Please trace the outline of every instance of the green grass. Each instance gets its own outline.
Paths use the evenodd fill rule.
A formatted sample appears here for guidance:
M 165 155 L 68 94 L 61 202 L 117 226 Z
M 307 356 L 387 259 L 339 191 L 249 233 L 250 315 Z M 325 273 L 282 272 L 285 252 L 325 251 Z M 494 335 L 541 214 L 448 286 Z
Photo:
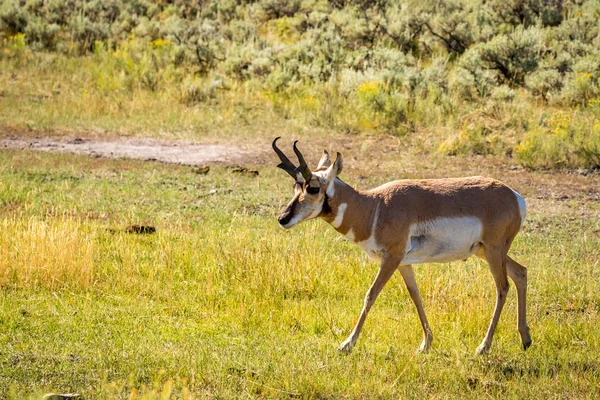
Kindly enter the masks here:
M 485 333 L 494 303 L 494 284 L 485 264 L 473 258 L 466 262 L 416 267 L 416 274 L 435 339 L 430 355 L 415 355 L 422 336 L 415 309 L 398 275 L 387 285 L 370 314 L 356 349 L 348 356 L 335 350 L 351 329 L 378 266 L 321 221 L 307 223 L 289 232 L 279 229 L 275 216 L 292 194 L 291 185 L 278 169 L 259 167 L 259 178 L 237 175 L 225 168 L 213 168 L 208 175 L 197 175 L 189 167 L 21 151 L 1 151 L 0 160 L 0 398 L 37 398 L 47 392 L 79 392 L 86 398 L 190 398 L 289 397 L 312 398 L 434 397 L 593 398 L 600 396 L 600 332 L 599 205 L 593 198 L 597 179 L 520 171 L 518 175 L 495 171 L 526 196 L 530 206 L 528 221 L 510 253 L 529 268 L 528 316 L 534 342 L 528 352 L 522 352 L 516 328 L 516 295 L 512 285 L 490 355 L 476 357 L 473 353 Z M 360 188 L 371 187 L 397 174 L 398 164 L 386 164 L 360 181 Z M 448 168 L 468 173 L 470 167 L 435 165 L 435 159 L 411 159 L 419 169 L 434 165 L 432 175 Z M 135 235 L 123 231 L 134 222 L 156 226 L 156 235 Z M 343 177 L 354 185 L 369 167 L 349 163 Z M 546 195 L 562 187 L 570 196 L 566 199 Z

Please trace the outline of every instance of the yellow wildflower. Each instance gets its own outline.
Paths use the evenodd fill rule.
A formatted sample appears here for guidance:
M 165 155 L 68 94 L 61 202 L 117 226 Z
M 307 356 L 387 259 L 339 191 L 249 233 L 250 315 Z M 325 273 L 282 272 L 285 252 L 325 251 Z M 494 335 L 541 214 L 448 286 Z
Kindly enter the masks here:
M 153 48 L 158 49 L 168 46 L 172 44 L 173 43 L 168 40 L 164 39 L 159 39 L 152 41 L 150 44 Z

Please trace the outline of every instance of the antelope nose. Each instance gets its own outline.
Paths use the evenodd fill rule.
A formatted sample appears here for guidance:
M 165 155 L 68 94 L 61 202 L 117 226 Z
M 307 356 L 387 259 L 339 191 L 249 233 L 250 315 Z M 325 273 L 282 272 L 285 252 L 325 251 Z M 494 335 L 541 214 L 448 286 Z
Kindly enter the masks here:
M 291 213 L 284 213 L 278 217 L 278 220 L 281 226 L 284 226 L 288 224 L 291 219 Z

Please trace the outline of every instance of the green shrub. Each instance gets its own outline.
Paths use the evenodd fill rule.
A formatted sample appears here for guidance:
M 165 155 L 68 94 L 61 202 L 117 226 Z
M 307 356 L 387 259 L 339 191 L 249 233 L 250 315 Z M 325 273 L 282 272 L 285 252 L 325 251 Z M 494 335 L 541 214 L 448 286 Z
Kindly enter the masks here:
M 479 51 L 482 65 L 485 69 L 497 71 L 502 81 L 514 85 L 520 85 L 524 83 L 525 76 L 529 73 L 537 69 L 542 48 L 542 37 L 541 32 L 536 28 L 523 29 L 519 27 L 513 32 L 509 34 L 501 34 L 496 36 L 488 42 L 473 47 Z
M 220 34 L 218 28 L 214 22 L 209 21 L 195 20 L 189 25 L 183 38 L 187 45 L 190 57 L 196 68 L 198 73 L 205 74 L 214 69 L 218 61 L 223 59 L 223 38 Z
M 378 128 L 387 133 L 394 134 L 406 134 L 410 129 L 410 125 L 407 124 L 409 115 L 411 111 L 412 103 L 409 95 L 393 91 L 381 81 L 373 80 L 364 83 L 356 88 L 356 92 L 361 104 L 367 112 L 366 117 L 359 121 L 361 128 L 369 130 Z
M 470 49 L 459 59 L 458 66 L 450 73 L 449 82 L 450 90 L 457 94 L 460 99 L 475 101 L 480 98 L 488 97 L 498 82 L 497 72 L 492 70 L 487 70 L 482 67 L 481 55 L 478 49 Z
M 444 57 L 445 58 L 437 58 L 433 59 L 430 65 L 422 69 L 421 73 L 422 79 L 417 88 L 418 94 L 421 98 L 432 97 L 439 98 L 442 94 L 447 92 L 448 88 L 448 58 Z
M 600 168 L 600 119 L 586 117 L 575 111 L 557 112 L 537 125 L 527 132 L 524 138 L 515 149 L 517 160 L 520 164 L 529 168 Z M 600 104 L 600 100 L 594 100 L 596 103 Z
M 264 21 L 293 16 L 296 12 L 300 10 L 301 4 L 301 0 L 261 0 L 256 3 L 254 10 L 256 17 Z
M 256 26 L 249 21 L 241 20 L 233 20 L 228 26 L 224 34 L 227 38 L 229 40 L 235 43 L 245 43 L 250 42 L 255 39 L 256 31 Z
M 0 5 L 0 32 L 6 37 L 14 36 L 21 33 L 24 33 L 30 17 L 19 0 L 4 0 Z
M 492 0 L 489 4 L 494 21 L 499 27 L 507 27 L 522 26 L 527 27 L 538 24 L 545 26 L 559 26 L 563 20 L 564 4 L 564 0 Z
M 143 40 L 133 38 L 124 42 L 114 50 L 110 49 L 102 42 L 95 42 L 94 47 L 94 57 L 98 66 L 91 71 L 96 88 L 106 93 L 117 91 L 124 91 L 130 93 L 140 90 L 156 91 L 162 87 L 175 84 L 187 72 L 177 68 L 179 56 L 181 49 L 170 41 L 163 39 L 158 39 L 149 43 Z
M 198 79 L 194 80 L 187 79 L 183 84 L 180 91 L 180 101 L 187 106 L 192 106 L 212 100 L 216 98 L 217 92 L 222 86 L 222 81 L 218 80 L 211 80 L 207 81 Z
M 437 2 L 436 6 L 423 23 L 433 38 L 441 43 L 449 54 L 463 54 L 475 41 L 473 34 L 476 28 L 470 18 L 473 11 L 466 2 L 451 0 L 449 1 Z
M 422 49 L 421 44 L 421 38 L 425 30 L 424 23 L 426 16 L 417 9 L 404 5 L 392 2 L 386 11 L 386 15 L 383 21 L 382 32 L 382 42 L 386 43 L 385 49 L 393 49 L 402 54 L 409 54 L 415 57 L 419 57 Z
M 562 91 L 562 96 L 565 102 L 574 105 L 579 105 L 584 106 L 588 104 L 590 100 L 600 96 L 600 61 L 594 57 L 587 57 L 579 60 L 573 65 L 573 72 L 565 75 L 565 80 L 564 87 Z
M 506 85 L 501 85 L 496 87 L 492 90 L 491 97 L 495 102 L 503 103 L 508 102 L 512 102 L 516 95 L 515 90 Z
M 49 24 L 39 17 L 34 17 L 29 20 L 26 28 L 24 30 L 25 35 L 32 44 L 32 49 L 43 49 L 54 50 L 59 37 L 60 30 L 60 26 L 54 23 Z
M 449 137 L 441 143 L 438 149 L 443 154 L 452 156 L 461 155 L 477 155 L 498 154 L 504 149 L 505 145 L 498 134 L 493 134 L 486 128 L 482 126 L 471 127 L 467 126 L 462 129 L 457 133 Z
M 547 100 L 549 96 L 560 92 L 563 85 L 563 76 L 556 70 L 549 69 L 551 70 L 538 70 L 527 76 L 525 80 L 526 87 L 531 90 L 532 93 L 537 96 L 541 96 L 545 100 Z

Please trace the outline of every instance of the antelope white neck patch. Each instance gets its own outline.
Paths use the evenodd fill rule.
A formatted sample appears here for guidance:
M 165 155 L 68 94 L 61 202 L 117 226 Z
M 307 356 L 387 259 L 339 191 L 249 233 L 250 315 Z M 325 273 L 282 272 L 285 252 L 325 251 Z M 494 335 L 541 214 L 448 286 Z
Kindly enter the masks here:
M 347 203 L 342 203 L 338 208 L 337 213 L 334 219 L 331 224 L 334 228 L 338 228 L 342 226 L 344 214 L 347 207 Z
M 367 240 L 357 243 L 359 247 L 360 247 L 365 251 L 369 258 L 377 261 L 381 261 L 381 250 L 380 246 L 376 243 L 376 230 L 378 222 L 379 216 L 379 205 L 378 203 L 375 213 L 371 230 L 370 236 Z

